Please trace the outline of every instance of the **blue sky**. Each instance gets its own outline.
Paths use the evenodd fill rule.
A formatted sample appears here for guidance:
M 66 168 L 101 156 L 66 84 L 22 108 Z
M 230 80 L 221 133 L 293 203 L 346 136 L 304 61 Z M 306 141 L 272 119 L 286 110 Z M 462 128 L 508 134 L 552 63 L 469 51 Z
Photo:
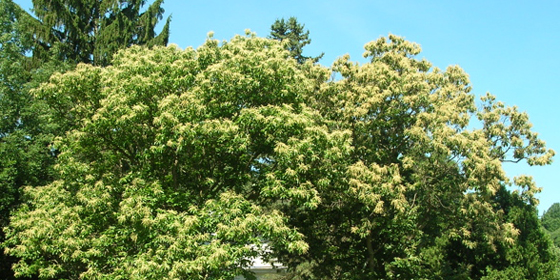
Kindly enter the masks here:
M 560 1 L 445 1 L 441 0 L 391 1 L 291 1 L 221 1 L 213 0 L 201 1 L 167 0 L 163 5 L 167 15 L 172 14 L 170 42 L 184 48 L 189 46 L 198 47 L 203 43 L 209 30 L 215 32 L 214 38 L 226 40 L 249 29 L 261 36 L 267 36 L 275 19 L 295 16 L 310 32 L 312 43 L 305 48 L 305 55 L 313 56 L 324 52 L 325 56 L 319 63 L 328 66 L 339 56 L 349 53 L 354 61 L 362 62 L 363 44 L 390 33 L 397 34 L 420 44 L 423 50 L 419 57 L 431 61 L 433 65 L 443 69 L 450 65 L 459 65 L 470 75 L 473 91 L 478 97 L 489 91 L 508 105 L 515 105 L 528 113 L 536 131 L 547 144 L 559 154 L 552 166 L 540 167 L 530 167 L 525 164 L 509 165 L 505 167 L 509 175 L 530 174 L 544 191 L 537 196 L 541 202 L 539 209 L 541 213 L 555 202 L 560 202 L 560 192 L 558 179 L 560 175 L 560 126 L 557 121 L 560 115 L 560 54 L 560 21 L 557 16 L 560 11 Z M 14 0 L 27 10 L 31 7 L 31 0 Z

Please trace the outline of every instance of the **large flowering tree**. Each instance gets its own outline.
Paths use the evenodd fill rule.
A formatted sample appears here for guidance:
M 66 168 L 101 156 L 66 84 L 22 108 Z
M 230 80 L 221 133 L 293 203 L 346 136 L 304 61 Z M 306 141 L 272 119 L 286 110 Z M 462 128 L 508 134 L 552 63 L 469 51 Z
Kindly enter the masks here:
M 6 252 L 21 259 L 14 269 L 17 275 L 37 275 L 43 279 L 229 279 L 241 274 L 251 277 L 247 269 L 255 256 L 279 260 L 291 270 L 285 277 L 355 279 L 470 279 L 518 276 L 524 278 L 544 279 L 553 275 L 557 260 L 541 230 L 522 224 L 522 213 L 532 217 L 538 189 L 528 176 L 510 180 L 501 168 L 504 161 L 524 161 L 536 166 L 550 163 L 553 152 L 531 131 L 527 116 L 487 95 L 477 107 L 466 74 L 457 66 L 441 71 L 426 61 L 415 59 L 421 48 L 394 35 L 366 44 L 366 55 L 371 61 L 361 66 L 342 56 L 330 69 L 309 62 L 301 64 L 292 59 L 281 43 L 249 34 L 221 44 L 210 38 L 201 48 L 181 50 L 175 47 L 131 48 L 116 54 L 111 66 L 103 68 L 82 64 L 74 71 L 56 75 L 34 92 L 53 108 L 50 117 L 73 129 L 57 141 L 59 179 L 49 185 L 25 189 L 27 201 L 12 218 L 7 232 Z M 514 183 L 520 191 L 513 193 L 505 187 Z

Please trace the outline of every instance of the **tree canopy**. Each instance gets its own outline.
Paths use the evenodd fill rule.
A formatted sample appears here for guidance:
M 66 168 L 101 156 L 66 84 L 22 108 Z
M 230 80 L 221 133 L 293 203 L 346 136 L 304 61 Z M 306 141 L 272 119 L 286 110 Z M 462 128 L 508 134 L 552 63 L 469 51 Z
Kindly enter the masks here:
M 543 227 L 549 232 L 552 238 L 555 245 L 560 248 L 560 203 L 554 203 L 550 208 L 545 211 L 541 219 Z
M 365 45 L 365 56 L 370 61 L 362 65 L 352 62 L 348 56 L 341 57 L 329 68 L 298 60 L 278 41 L 247 34 L 222 43 L 210 38 L 200 48 L 181 50 L 174 46 L 149 48 L 134 46 L 116 54 L 107 68 L 82 63 L 73 71 L 55 75 L 32 92 L 53 108 L 48 117 L 65 121 L 70 130 L 56 139 L 55 147 L 59 151 L 56 181 L 40 187 L 26 187 L 25 200 L 6 229 L 5 252 L 21 260 L 13 267 L 17 276 L 37 276 L 41 279 L 230 279 L 237 275 L 250 276 L 248 268 L 255 255 L 277 260 L 289 267 L 288 279 L 557 279 L 558 258 L 536 217 L 534 194 L 539 190 L 529 176 L 507 178 L 501 163 L 511 161 L 539 165 L 550 164 L 553 154 L 531 129 L 527 115 L 487 94 L 476 103 L 466 72 L 454 65 L 442 71 L 418 56 L 421 47 L 392 34 Z M 333 81 L 333 71 L 342 78 Z

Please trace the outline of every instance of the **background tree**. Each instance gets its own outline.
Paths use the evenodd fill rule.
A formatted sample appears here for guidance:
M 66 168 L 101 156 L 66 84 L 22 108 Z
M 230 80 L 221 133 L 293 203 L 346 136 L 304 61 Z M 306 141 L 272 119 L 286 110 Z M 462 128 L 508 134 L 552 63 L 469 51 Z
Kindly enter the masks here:
M 291 17 L 286 21 L 283 19 L 277 19 L 271 26 L 270 38 L 281 41 L 286 40 L 285 47 L 290 53 L 290 54 L 297 62 L 301 64 L 308 60 L 316 62 L 323 57 L 324 53 L 316 57 L 311 57 L 303 56 L 303 47 L 311 43 L 311 39 L 309 37 L 309 31 L 304 29 L 305 25 L 298 23 L 297 18 Z
M 557 247 L 560 247 L 560 203 L 554 203 L 549 209 L 544 212 L 541 221 L 544 228 L 549 232 L 552 239 L 554 243 Z
M 33 9 L 36 20 L 30 22 L 30 27 L 34 35 L 35 43 L 33 55 L 42 60 L 49 56 L 54 55 L 59 60 L 75 63 L 92 63 L 98 65 L 106 65 L 110 60 L 113 53 L 120 49 L 133 45 L 166 45 L 168 41 L 170 16 L 159 35 L 153 30 L 165 11 L 160 7 L 164 0 L 157 0 L 142 12 L 145 1 L 92 0 L 64 1 L 33 0 Z

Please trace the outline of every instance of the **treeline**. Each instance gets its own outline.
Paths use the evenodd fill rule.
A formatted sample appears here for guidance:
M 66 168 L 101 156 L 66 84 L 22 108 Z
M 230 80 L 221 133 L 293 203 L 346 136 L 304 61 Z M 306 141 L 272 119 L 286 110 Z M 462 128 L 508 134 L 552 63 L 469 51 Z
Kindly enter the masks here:
M 0 261 L 3 279 L 18 277 L 32 279 L 232 279 L 235 275 L 253 276 L 247 269 L 254 256 L 280 261 L 290 269 L 284 279 L 559 279 L 558 250 L 549 238 L 557 239 L 559 206 L 555 204 L 539 220 L 534 195 L 539 191 L 530 177 L 508 178 L 502 168 L 502 162 L 526 162 L 531 165 L 550 165 L 553 154 L 532 130 L 526 114 L 506 106 L 489 93 L 476 102 L 466 74 L 458 66 L 441 70 L 418 58 L 421 47 L 393 34 L 365 45 L 367 62 L 361 66 L 344 55 L 327 68 L 316 63 L 322 56 L 303 56 L 303 47 L 310 43 L 309 32 L 294 18 L 274 22 L 268 39 L 249 33 L 221 43 L 210 37 L 199 49 L 168 47 L 170 17 L 158 35 L 154 29 L 164 13 L 161 0 L 146 6 L 146 1 L 34 1 L 33 16 L 9 0 L 0 0 L 1 35 L 0 203 L 3 251 Z

